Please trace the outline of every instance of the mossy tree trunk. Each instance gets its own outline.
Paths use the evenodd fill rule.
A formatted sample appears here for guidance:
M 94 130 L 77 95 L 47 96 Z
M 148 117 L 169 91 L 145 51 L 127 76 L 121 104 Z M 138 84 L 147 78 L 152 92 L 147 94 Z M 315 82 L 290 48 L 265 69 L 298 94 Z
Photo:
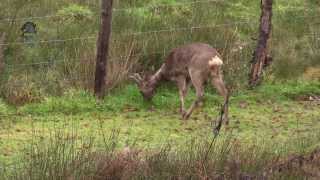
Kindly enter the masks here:
M 272 25 L 272 10 L 273 0 L 261 0 L 261 9 L 260 28 L 259 27 L 260 32 L 256 49 L 255 49 L 251 63 L 251 68 L 249 78 L 249 85 L 250 87 L 254 87 L 261 83 L 261 82 L 263 71 L 271 62 L 272 60 L 271 56 L 268 55 L 268 48 L 267 46 L 269 38 L 271 33 Z
M 5 40 L 5 33 L 1 33 L 3 34 L 0 34 L 0 74 L 1 76 L 3 72 L 5 67 L 4 54 L 4 45 L 1 44 L 4 44 Z
M 113 0 L 102 0 L 101 19 L 101 25 L 97 45 L 97 55 L 96 64 L 95 81 L 95 85 L 94 89 L 95 95 L 99 98 L 103 98 L 105 93 L 106 85 L 107 63 L 108 54 L 109 48 L 109 42 L 111 31 L 112 14 Z

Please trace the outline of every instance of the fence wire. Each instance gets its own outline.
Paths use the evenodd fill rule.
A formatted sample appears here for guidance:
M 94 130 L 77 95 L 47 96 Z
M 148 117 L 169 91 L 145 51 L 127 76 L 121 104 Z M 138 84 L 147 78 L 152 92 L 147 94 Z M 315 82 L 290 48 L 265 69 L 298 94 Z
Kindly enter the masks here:
M 229 26 L 246 24 L 250 25 L 258 23 L 258 21 L 255 22 L 251 20 L 242 20 L 244 21 L 240 21 L 231 23 L 226 23 L 214 25 L 203 25 L 187 27 L 171 27 L 173 28 L 155 30 L 147 31 L 134 32 L 128 33 L 114 32 L 116 35 L 117 33 L 121 36 L 139 36 L 147 34 L 153 34 L 169 32 L 189 31 L 203 29 L 211 29 Z M 76 41 L 91 40 L 95 40 L 97 39 L 97 35 L 89 35 L 85 37 L 76 37 L 64 39 L 41 40 L 33 42 L 15 42 L 1 43 L 0 46 L 23 45 L 41 44 L 50 43 L 62 43 L 70 41 Z M 320 19 L 320 15 L 318 16 L 306 16 L 310 18 L 315 18 L 319 17 Z M 313 23 L 310 25 L 320 25 L 320 21 L 319 23 Z
M 85 60 L 85 58 L 66 58 L 56 59 L 53 57 L 47 57 L 49 58 L 44 58 L 34 59 L 32 60 L 37 62 L 32 63 L 12 64 L 4 64 L 6 68 L 12 69 L 16 67 L 23 67 L 41 65 L 53 64 L 55 65 L 57 64 L 70 62 L 78 60 L 79 63 L 84 62 L 94 62 L 95 64 L 95 61 L 89 60 Z M 108 57 L 108 61 L 112 61 L 111 62 L 129 58 L 142 56 L 145 55 L 152 55 L 161 54 L 166 51 L 164 50 L 160 51 L 156 51 L 145 53 L 139 53 L 130 55 L 110 56 Z M 320 40 L 320 34 L 314 33 L 312 34 L 305 34 L 299 38 L 305 37 L 309 37 L 317 39 L 315 40 Z M 171 30 L 166 30 L 168 31 L 156 31 L 159 32 L 168 32 Z M 271 40 L 279 40 L 276 38 L 271 38 Z M 189 29 L 196 29 L 198 28 L 192 27 Z M 180 29 L 184 30 L 187 28 L 182 28 Z M 150 32 L 142 32 L 145 33 L 152 33 Z M 255 43 L 254 41 L 253 45 Z M 252 44 L 250 43 L 249 43 L 247 44 Z
M 139 36 L 147 34 L 153 34 L 169 32 L 189 31 L 203 29 L 210 29 L 228 26 L 246 24 L 252 24 L 252 21 L 244 20 L 246 21 L 241 21 L 232 23 L 228 23 L 213 25 L 194 26 L 190 27 L 173 27 L 168 29 L 164 29 L 149 31 L 145 31 L 129 33 L 119 33 L 121 37 L 122 36 Z M 12 42 L 4 43 L 0 44 L 0 46 L 20 45 L 40 44 L 47 43 L 62 43 L 70 41 L 79 41 L 97 39 L 97 35 L 90 35 L 86 37 L 77 37 L 65 39 L 57 39 L 45 40 L 41 40 L 34 42 Z M 118 32 L 113 32 L 116 33 Z
M 78 60 L 79 63 L 84 62 L 91 62 L 95 63 L 95 61 L 89 60 L 84 60 L 84 58 L 69 58 L 57 59 L 57 60 L 50 58 L 47 59 L 47 60 L 34 63 L 17 64 L 13 65 L 9 64 L 5 64 L 6 67 L 10 69 L 17 67 L 22 67 L 39 65 L 56 64 L 54 65 L 61 63 L 69 62 L 73 61 Z M 136 53 L 138 54 L 127 55 L 114 57 L 110 56 L 108 59 L 108 61 L 113 62 L 124 59 L 126 59 L 135 57 L 139 57 L 145 55 L 145 53 Z M 147 55 L 152 55 L 161 54 L 166 51 L 153 51 L 155 52 L 147 53 Z

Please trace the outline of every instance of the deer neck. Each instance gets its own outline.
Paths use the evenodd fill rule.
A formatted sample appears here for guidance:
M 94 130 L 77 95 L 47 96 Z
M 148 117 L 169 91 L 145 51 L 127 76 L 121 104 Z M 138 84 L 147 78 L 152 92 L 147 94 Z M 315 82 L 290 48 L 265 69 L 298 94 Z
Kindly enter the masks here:
M 164 65 L 162 65 L 160 69 L 153 75 L 151 76 L 150 81 L 149 81 L 151 85 L 155 88 L 159 83 L 162 79 L 163 77 Z

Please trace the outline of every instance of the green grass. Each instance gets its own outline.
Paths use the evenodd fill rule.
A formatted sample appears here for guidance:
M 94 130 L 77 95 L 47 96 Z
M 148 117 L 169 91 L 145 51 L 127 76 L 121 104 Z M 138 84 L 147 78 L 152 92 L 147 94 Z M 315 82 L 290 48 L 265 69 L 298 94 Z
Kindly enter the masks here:
M 160 88 L 152 103 L 144 102 L 136 87 L 132 85 L 128 85 L 107 95 L 104 101 L 98 101 L 88 92 L 73 90 L 60 97 L 48 97 L 43 102 L 30 104 L 15 108 L 10 107 L 3 103 L 0 104 L 1 114 L 16 114 L 1 117 L 0 144 L 0 160 L 13 161 L 26 146 L 36 140 L 44 140 L 50 137 L 57 131 L 63 131 L 68 135 L 73 136 L 77 139 L 82 139 L 88 137 L 96 137 L 96 148 L 103 147 L 105 138 L 110 136 L 115 131 L 119 133 L 117 147 L 132 146 L 144 149 L 155 148 L 170 142 L 177 147 L 186 143 L 194 138 L 200 138 L 207 139 L 212 137 L 212 119 L 217 118 L 222 99 L 209 87 L 206 92 L 206 101 L 204 107 L 197 109 L 186 123 L 182 121 L 178 112 L 179 102 L 177 90 L 166 85 Z M 300 96 L 320 94 L 319 82 L 307 83 L 296 82 L 298 83 L 274 84 L 267 84 L 256 89 L 237 92 L 231 97 L 230 110 L 230 126 L 222 130 L 222 136 L 231 133 L 233 139 L 245 143 L 249 143 L 257 141 L 273 141 L 281 144 L 295 138 L 307 138 L 314 135 L 320 128 L 320 112 L 318 103 L 294 100 Z M 193 91 L 191 91 L 186 102 L 190 105 L 195 96 Z

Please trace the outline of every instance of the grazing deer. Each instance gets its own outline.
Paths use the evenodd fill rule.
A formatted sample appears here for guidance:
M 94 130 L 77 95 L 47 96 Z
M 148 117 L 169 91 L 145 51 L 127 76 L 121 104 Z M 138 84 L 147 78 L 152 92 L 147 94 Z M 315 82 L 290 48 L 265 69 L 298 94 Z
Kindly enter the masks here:
M 228 91 L 224 84 L 221 69 L 223 62 L 217 50 L 211 47 L 210 45 L 202 43 L 193 43 L 172 50 L 159 70 L 154 75 L 146 75 L 142 78 L 138 73 L 130 77 L 135 80 L 143 96 L 147 100 L 151 100 L 155 92 L 157 86 L 161 80 L 168 80 L 176 82 L 179 90 L 180 99 L 181 103 L 180 110 L 183 119 L 188 119 L 195 107 L 196 107 L 203 101 L 204 93 L 204 84 L 210 76 L 213 85 L 224 98 L 225 102 L 223 119 L 228 123 L 228 108 L 227 104 L 228 100 Z M 197 97 L 188 110 L 185 110 L 185 104 L 184 100 L 191 83 L 195 87 Z

